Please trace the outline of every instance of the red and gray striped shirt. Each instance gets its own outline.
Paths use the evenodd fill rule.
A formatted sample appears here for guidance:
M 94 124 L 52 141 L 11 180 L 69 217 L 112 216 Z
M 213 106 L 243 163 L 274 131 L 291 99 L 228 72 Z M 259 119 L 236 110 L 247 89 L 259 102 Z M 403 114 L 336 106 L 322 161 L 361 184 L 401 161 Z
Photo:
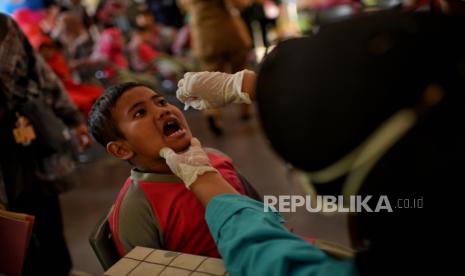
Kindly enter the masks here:
M 179 178 L 174 175 L 151 173 L 143 173 L 132 170 L 131 175 L 125 183 L 118 196 L 115 204 L 109 215 L 110 226 L 116 246 L 121 256 L 124 255 L 136 246 L 141 246 L 212 257 L 220 257 L 213 239 L 204 218 L 205 214 L 205 209 Z M 217 169 L 228 183 L 232 185 L 239 193 L 245 194 L 243 185 L 230 159 L 219 152 L 209 150 L 208 156 L 213 167 Z

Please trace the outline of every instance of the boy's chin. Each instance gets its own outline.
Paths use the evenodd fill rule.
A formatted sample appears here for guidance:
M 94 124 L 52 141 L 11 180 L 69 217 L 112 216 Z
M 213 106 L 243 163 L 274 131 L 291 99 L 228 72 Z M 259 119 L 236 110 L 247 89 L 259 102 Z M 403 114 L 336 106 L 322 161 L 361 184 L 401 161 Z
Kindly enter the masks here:
M 175 152 L 180 153 L 178 152 L 183 152 L 187 150 L 189 148 L 190 144 L 191 137 L 189 136 L 188 138 L 187 136 L 180 141 L 178 141 L 174 144 L 170 146 Z

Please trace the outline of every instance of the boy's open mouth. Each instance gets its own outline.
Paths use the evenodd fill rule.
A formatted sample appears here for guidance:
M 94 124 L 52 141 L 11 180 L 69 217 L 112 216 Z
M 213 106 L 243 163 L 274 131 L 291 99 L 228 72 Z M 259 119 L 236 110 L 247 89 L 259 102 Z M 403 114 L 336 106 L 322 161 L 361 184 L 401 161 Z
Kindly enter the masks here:
M 178 121 L 175 119 L 167 121 L 164 125 L 163 130 L 164 135 L 168 137 L 174 136 L 178 134 L 181 134 L 185 132 L 180 126 Z

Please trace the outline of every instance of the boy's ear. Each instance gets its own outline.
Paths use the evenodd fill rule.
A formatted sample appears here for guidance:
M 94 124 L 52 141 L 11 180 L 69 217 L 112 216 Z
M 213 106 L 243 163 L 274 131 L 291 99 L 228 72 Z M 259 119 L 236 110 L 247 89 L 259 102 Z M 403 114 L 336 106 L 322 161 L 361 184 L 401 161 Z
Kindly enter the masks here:
M 118 140 L 120 141 L 112 141 L 107 144 L 106 149 L 110 154 L 119 159 L 123 160 L 127 160 L 131 159 L 134 155 L 134 153 L 130 147 L 123 141 Z

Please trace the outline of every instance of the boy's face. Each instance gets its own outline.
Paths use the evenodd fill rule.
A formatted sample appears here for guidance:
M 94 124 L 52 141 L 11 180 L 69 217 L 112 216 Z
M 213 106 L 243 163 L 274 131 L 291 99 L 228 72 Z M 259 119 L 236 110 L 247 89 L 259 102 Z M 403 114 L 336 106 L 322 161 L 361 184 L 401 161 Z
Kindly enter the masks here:
M 160 148 L 168 147 L 177 152 L 184 151 L 189 147 L 192 134 L 182 113 L 178 108 L 170 104 L 162 97 L 147 87 L 139 86 L 130 89 L 124 92 L 111 110 L 113 118 L 118 129 L 124 137 L 122 143 L 131 151 L 132 155 L 129 159 L 139 166 L 146 170 L 157 171 L 164 171 L 166 167 L 165 161 L 159 155 Z

